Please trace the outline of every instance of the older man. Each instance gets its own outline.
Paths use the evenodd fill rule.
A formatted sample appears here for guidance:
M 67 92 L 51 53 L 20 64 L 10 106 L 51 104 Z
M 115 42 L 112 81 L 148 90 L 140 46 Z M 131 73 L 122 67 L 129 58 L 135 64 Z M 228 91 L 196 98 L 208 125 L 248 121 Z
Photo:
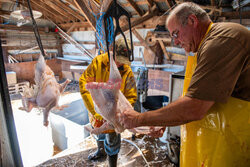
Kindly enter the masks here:
M 250 161 L 250 75 L 250 32 L 244 27 L 238 24 L 232 23 L 213 23 L 205 11 L 197 5 L 190 2 L 179 4 L 169 15 L 166 24 L 171 35 L 176 45 L 180 45 L 187 52 L 194 52 L 196 56 L 189 56 L 188 59 L 184 83 L 183 97 L 163 108 L 153 111 L 140 114 L 134 111 L 127 111 L 119 118 L 126 128 L 130 128 L 147 125 L 148 126 L 172 126 L 183 125 L 181 129 L 181 136 L 182 140 L 181 149 L 180 165 L 189 167 L 204 166 L 214 167 L 233 166 L 248 166 Z

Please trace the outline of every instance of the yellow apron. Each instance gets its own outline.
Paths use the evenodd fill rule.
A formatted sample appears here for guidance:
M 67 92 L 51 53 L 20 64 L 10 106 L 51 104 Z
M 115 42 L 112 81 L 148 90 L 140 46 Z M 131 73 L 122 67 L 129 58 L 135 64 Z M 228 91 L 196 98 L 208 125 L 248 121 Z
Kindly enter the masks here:
M 202 120 L 189 123 L 181 126 L 181 140 L 180 163 L 180 167 L 229 167 L 233 166 L 244 167 L 250 167 L 250 102 L 231 97 L 230 96 L 227 103 L 215 103 L 208 112 L 206 116 Z M 197 55 L 193 56 L 188 57 L 184 83 L 183 94 L 184 96 L 187 91 L 188 87 L 197 64 Z M 212 24 L 211 24 L 208 29 L 206 35 L 209 31 Z

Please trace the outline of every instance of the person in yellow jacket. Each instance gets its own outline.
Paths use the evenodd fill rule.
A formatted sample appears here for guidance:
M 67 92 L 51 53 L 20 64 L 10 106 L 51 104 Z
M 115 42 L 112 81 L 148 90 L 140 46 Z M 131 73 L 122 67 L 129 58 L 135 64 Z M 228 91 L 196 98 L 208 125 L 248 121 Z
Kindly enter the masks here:
M 89 92 L 85 89 L 85 84 L 89 82 L 107 82 L 109 78 L 109 69 L 110 71 L 109 62 L 109 58 L 107 53 L 96 56 L 91 63 L 81 76 L 79 80 L 79 86 L 81 95 L 85 105 L 89 112 L 90 121 L 93 127 L 100 127 L 105 120 L 103 120 L 102 116 L 96 113 L 92 98 Z M 115 55 L 116 55 L 115 61 L 122 78 L 121 91 L 130 103 L 133 106 L 137 99 L 137 94 L 135 81 L 133 73 L 130 67 L 130 63 L 126 45 L 124 40 L 125 39 L 121 38 L 116 41 Z M 108 153 L 110 166 L 116 166 L 117 160 L 117 155 L 120 149 L 120 134 L 116 134 L 113 130 L 104 131 L 102 135 L 98 135 L 97 143 L 98 147 L 97 151 L 93 154 L 89 155 L 89 160 L 96 160 L 102 158 Z M 130 42 L 127 38 L 128 46 L 130 46 Z
M 166 24 L 171 35 L 176 45 L 180 45 L 187 52 L 194 52 L 196 56 L 188 56 L 188 60 L 186 70 L 184 83 L 183 96 L 167 106 L 157 110 L 143 113 L 141 114 L 134 111 L 126 111 L 121 115 L 120 119 L 125 128 L 133 128 L 139 126 L 174 126 L 181 125 L 181 140 L 180 167 L 224 167 L 237 166 L 244 167 L 249 166 L 250 158 L 250 56 L 250 31 L 245 27 L 239 24 L 233 23 L 212 23 L 206 11 L 194 3 L 190 2 L 182 3 L 172 10 L 167 19 Z

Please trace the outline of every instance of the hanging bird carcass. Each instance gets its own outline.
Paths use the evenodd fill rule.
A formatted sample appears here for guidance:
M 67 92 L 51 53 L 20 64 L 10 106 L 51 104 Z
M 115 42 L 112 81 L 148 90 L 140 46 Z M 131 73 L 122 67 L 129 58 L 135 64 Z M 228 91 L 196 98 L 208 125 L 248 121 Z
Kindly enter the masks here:
M 29 112 L 35 107 L 40 108 L 42 109 L 44 118 L 44 123 L 43 121 L 44 126 L 48 126 L 48 116 L 50 111 L 54 108 L 61 110 L 66 106 L 59 106 L 58 104 L 59 98 L 61 94 L 64 90 L 67 85 L 71 80 L 67 79 L 64 83 L 60 84 L 57 81 L 54 75 L 54 73 L 46 63 L 43 56 L 41 54 L 35 66 L 35 79 L 34 77 L 35 85 L 32 86 L 34 87 L 28 88 L 29 87 L 24 88 L 24 91 L 22 95 L 22 99 L 23 109 Z

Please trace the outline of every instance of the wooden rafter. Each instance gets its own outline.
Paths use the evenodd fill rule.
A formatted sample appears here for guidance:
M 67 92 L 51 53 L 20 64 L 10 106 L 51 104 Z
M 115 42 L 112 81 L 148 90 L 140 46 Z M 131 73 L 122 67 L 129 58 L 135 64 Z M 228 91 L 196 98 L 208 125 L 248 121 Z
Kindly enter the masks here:
M 152 11 L 150 13 L 146 14 L 140 18 L 139 19 L 135 19 L 133 22 L 132 20 L 131 27 L 132 28 L 137 25 L 138 25 L 150 19 L 154 16 L 156 16 L 158 12 L 158 9 L 155 4 L 152 8 Z M 129 25 L 127 24 L 123 26 L 122 29 L 124 32 L 128 30 L 129 29 Z
M 85 0 L 74 0 L 76 5 L 77 5 L 78 9 L 80 9 L 82 13 L 90 24 L 95 31 L 96 29 L 95 30 L 96 23 L 95 19 L 94 17 L 87 7 L 86 4 Z
M 150 58 L 151 56 L 150 60 L 152 57 L 152 60 L 155 56 L 155 54 L 144 39 L 143 39 L 139 33 L 136 29 L 133 29 L 132 31 L 133 33 L 136 37 L 141 43 L 141 45 L 145 47 L 145 49 L 147 49 L 150 54 Z
M 77 4 L 76 5 L 75 0 L 66 0 L 66 2 L 73 6 L 76 6 Z
M 11 11 L 0 10 L 0 14 L 3 15 L 10 15 Z
M 5 24 L 7 25 L 1 24 L 0 25 L 0 29 L 5 29 L 9 31 L 13 30 L 22 31 L 29 31 L 33 33 L 33 30 L 32 26 L 26 26 L 18 27 L 15 25 L 11 25 Z M 45 28 L 38 28 L 40 34 L 46 33 L 45 30 Z M 51 31 L 50 33 L 52 33 Z
M 147 0 L 148 5 L 151 7 L 154 5 L 154 1 L 152 0 Z
M 102 12 L 106 12 L 113 1 L 114 0 L 103 0 L 101 6 L 101 8 Z M 130 5 L 130 4 L 129 3 L 129 5 Z
M 74 23 L 74 27 L 77 28 L 86 27 L 90 27 L 90 26 L 89 22 L 85 21 L 86 22 L 80 22 L 70 23 L 58 24 L 59 26 L 60 27 L 64 29 L 67 29 L 73 26 Z
M 29 49 L 32 47 L 29 45 L 25 46 L 1 46 L 8 49 L 9 50 L 22 50 Z M 57 46 L 52 46 L 44 45 L 44 49 L 56 49 L 59 47 Z
M 154 2 L 162 2 L 163 3 L 167 1 L 165 0 L 155 0 L 151 2 L 145 1 L 140 1 L 134 2 L 138 5 L 148 5 L 153 4 L 154 6 Z M 131 5 L 128 3 L 123 3 L 124 8 L 125 7 L 129 7 Z
M 49 6 L 48 6 L 41 2 L 36 0 L 31 0 L 31 3 L 32 9 L 37 10 L 41 12 L 50 19 L 54 22 L 58 22 L 55 20 L 59 20 L 61 22 L 65 21 L 65 19 L 63 19 L 59 13 L 55 12 L 53 12 L 54 10 Z M 27 7 L 28 5 L 26 1 L 23 3 L 22 4 Z
M 211 0 L 211 6 L 215 6 L 215 0 Z
M 76 18 L 68 13 L 66 11 L 55 4 L 54 5 L 54 1 L 46 0 L 44 0 L 44 3 L 51 7 L 56 11 L 62 15 L 66 18 L 68 18 L 72 21 L 76 21 Z
M 83 22 L 85 21 L 84 15 L 83 17 L 79 12 L 74 10 L 68 5 L 67 5 L 63 2 L 59 0 L 54 0 L 54 3 L 59 6 L 60 6 L 70 14 L 75 17 L 79 20 Z
M 127 0 L 137 13 L 138 13 L 141 17 L 144 13 L 134 1 L 135 0 Z
M 232 19 L 238 19 L 240 17 L 240 13 L 237 11 L 235 12 L 223 12 L 221 13 L 221 17 L 226 17 Z M 250 11 L 243 11 L 245 12 L 241 12 L 241 18 L 244 19 L 249 19 L 250 13 Z
M 0 0 L 0 3 L 9 2 L 14 2 L 11 0 Z
M 171 60 L 171 58 L 169 54 L 167 52 L 164 44 L 162 40 L 159 40 L 159 43 L 163 52 L 165 57 L 167 60 Z
M 172 7 L 172 3 L 171 0 L 165 0 L 165 2 L 169 9 Z
M 30 1 L 32 9 L 38 11 L 42 13 L 42 17 L 45 19 L 50 19 L 54 17 L 51 13 L 45 12 L 44 9 L 40 8 L 40 6 L 36 5 L 31 1 Z M 24 7 L 28 8 L 28 5 L 26 1 L 24 2 L 20 2 L 20 4 Z M 8 12 L 9 14 L 13 11 L 5 11 L 5 13 Z
M 66 33 L 68 34 L 76 27 L 76 23 L 75 21 L 69 29 L 68 29 Z

